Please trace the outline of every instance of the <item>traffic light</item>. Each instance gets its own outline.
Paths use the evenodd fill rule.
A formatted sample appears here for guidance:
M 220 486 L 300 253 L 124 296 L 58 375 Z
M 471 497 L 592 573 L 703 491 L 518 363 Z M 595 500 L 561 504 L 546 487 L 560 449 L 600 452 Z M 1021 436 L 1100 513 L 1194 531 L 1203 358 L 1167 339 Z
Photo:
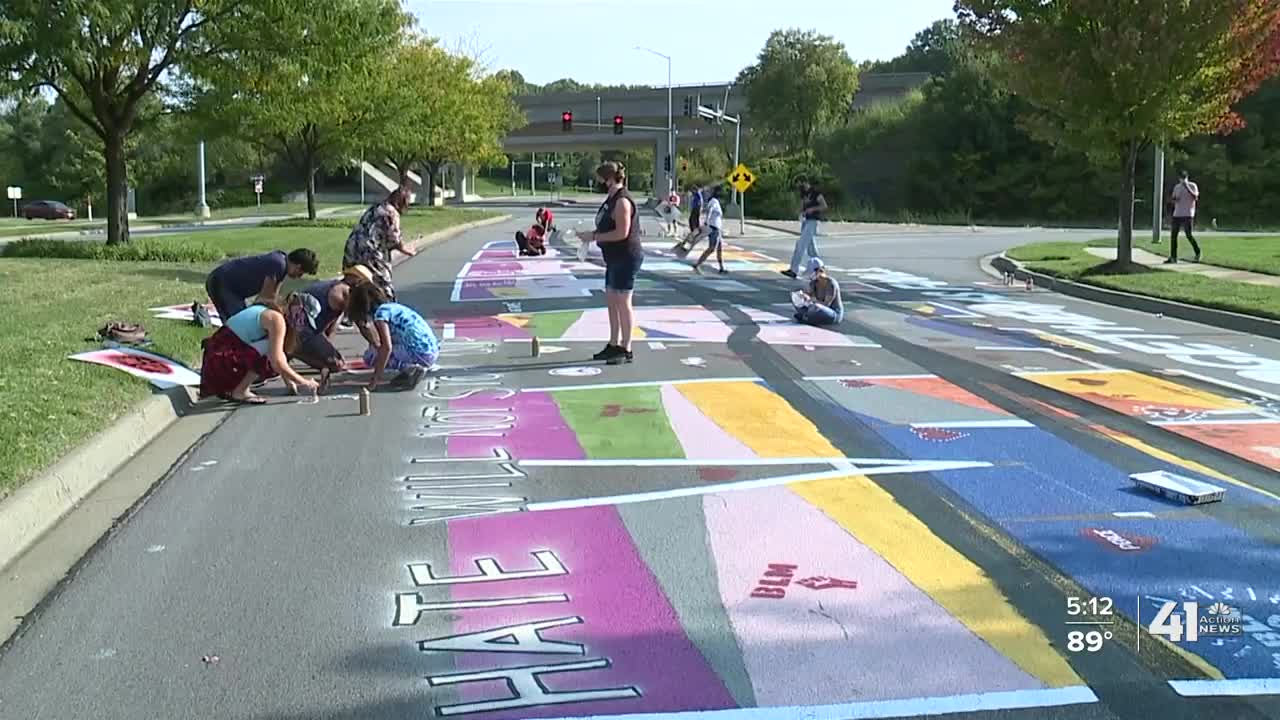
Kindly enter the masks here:
M 562 132 L 572 132 L 573 114 L 569 110 L 562 113 Z
M 690 96 L 684 96 L 684 108 L 683 113 L 685 117 L 695 117 L 694 97 Z
M 622 115 L 615 115 L 613 119 L 613 133 L 620 135 L 624 133 L 624 119 Z
M 671 157 L 668 155 L 664 157 L 664 171 L 670 174 L 671 170 Z

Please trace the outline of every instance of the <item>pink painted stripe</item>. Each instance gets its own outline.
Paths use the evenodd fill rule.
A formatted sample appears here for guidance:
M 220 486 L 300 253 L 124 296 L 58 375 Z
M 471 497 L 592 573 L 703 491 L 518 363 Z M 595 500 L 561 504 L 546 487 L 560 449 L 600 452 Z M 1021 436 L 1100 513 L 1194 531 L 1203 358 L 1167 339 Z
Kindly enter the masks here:
M 648 308 L 640 307 L 635 310 L 637 327 L 645 331 L 652 331 L 652 336 L 661 338 L 672 337 L 707 341 L 726 342 L 732 330 L 715 313 L 702 307 L 666 307 Z M 593 309 L 585 311 L 582 317 L 566 330 L 561 338 L 580 340 L 607 340 L 609 331 L 607 311 L 603 309 Z
M 531 337 L 530 333 L 523 328 L 516 326 L 497 317 L 468 315 L 462 316 L 452 316 L 444 315 L 439 317 L 432 323 L 437 333 L 441 333 L 445 323 L 454 323 L 454 337 L 475 340 L 485 340 L 526 339 Z
M 681 444 L 686 459 L 747 459 L 757 457 L 756 453 L 709 418 L 673 385 L 663 384 L 660 391 L 662 402 L 672 429 Z
M 1044 686 L 985 643 L 895 569 L 812 506 L 782 486 L 704 497 L 707 536 L 716 560 L 719 589 L 760 706 L 838 703 L 1040 688 Z M 798 565 L 782 598 L 751 597 L 770 564 Z M 857 589 L 834 588 L 812 589 L 798 583 L 802 579 L 821 576 L 857 582 Z
M 515 459 L 586 459 L 586 455 L 575 434 L 563 418 L 551 394 L 543 392 L 518 393 L 507 399 L 495 399 L 492 393 L 480 393 L 475 396 L 449 401 L 449 411 L 472 411 L 474 420 L 463 415 L 447 417 L 457 427 L 464 430 L 468 425 L 457 425 L 465 422 L 484 429 L 470 436 L 463 433 L 449 436 L 447 442 L 447 455 L 455 457 L 491 456 L 494 448 L 505 448 Z M 487 429 L 491 425 L 511 425 L 510 429 Z M 492 411 L 484 414 L 475 413 L 481 409 Z
M 477 558 L 492 557 L 507 571 L 537 568 L 532 552 L 551 549 L 569 573 L 565 575 L 450 586 L 453 600 L 482 599 L 564 593 L 571 599 L 565 602 L 456 611 L 455 632 L 464 633 L 529 622 L 576 616 L 584 622 L 545 630 L 545 639 L 583 643 L 586 655 L 523 655 L 511 653 L 464 653 L 455 659 L 460 671 L 522 665 L 608 658 L 610 667 L 543 676 L 546 686 L 553 691 L 587 690 L 634 686 L 642 693 L 641 697 L 566 705 L 552 705 L 486 714 L 484 718 L 531 718 L 722 709 L 737 707 L 727 689 L 686 635 L 675 612 L 633 544 L 615 508 L 602 507 L 538 513 L 523 513 L 449 523 L 447 539 L 454 575 L 475 575 Z M 475 702 L 508 695 L 500 682 L 456 686 L 462 702 Z

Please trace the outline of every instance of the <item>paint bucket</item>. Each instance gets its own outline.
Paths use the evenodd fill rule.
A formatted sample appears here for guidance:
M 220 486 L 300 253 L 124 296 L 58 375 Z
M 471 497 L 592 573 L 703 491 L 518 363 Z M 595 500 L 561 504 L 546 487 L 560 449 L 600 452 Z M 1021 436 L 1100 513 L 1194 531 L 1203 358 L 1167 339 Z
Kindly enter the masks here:
M 371 413 L 371 397 L 368 388 L 361 388 L 359 396 L 359 414 L 362 416 L 369 416 Z
M 540 342 L 538 336 L 532 337 L 530 345 L 531 349 L 531 357 L 538 357 L 540 354 Z

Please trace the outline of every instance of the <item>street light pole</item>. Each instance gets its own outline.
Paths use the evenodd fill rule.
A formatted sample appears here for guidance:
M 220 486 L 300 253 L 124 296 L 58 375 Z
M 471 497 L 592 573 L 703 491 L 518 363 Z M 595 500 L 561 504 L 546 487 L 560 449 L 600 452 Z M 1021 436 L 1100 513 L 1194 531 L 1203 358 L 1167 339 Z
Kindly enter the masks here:
M 1154 167 L 1152 237 L 1152 243 L 1159 243 L 1161 239 L 1161 231 L 1164 189 L 1164 174 L 1165 168 L 1164 147 L 1156 145 L 1155 150 Z
M 199 185 L 198 204 L 196 210 L 196 215 L 201 218 L 206 218 L 210 217 L 210 209 L 207 204 L 206 199 L 205 164 L 205 143 L 201 139 L 198 146 L 198 177 Z
M 671 168 L 667 173 L 669 192 L 673 192 L 675 188 L 674 126 L 673 107 L 672 60 L 670 56 L 647 47 L 636 46 L 635 49 L 647 52 L 665 59 L 668 67 L 667 97 L 668 101 L 668 122 L 667 129 L 668 139 L 667 148 L 668 152 L 667 156 L 671 164 Z

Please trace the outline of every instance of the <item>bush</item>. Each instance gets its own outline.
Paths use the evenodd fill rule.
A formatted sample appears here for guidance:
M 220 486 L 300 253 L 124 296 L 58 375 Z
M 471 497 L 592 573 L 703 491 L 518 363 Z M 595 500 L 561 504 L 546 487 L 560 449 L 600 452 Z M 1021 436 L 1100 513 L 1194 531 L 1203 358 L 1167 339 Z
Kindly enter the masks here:
M 748 213 L 752 218 L 790 220 L 798 218 L 800 208 L 800 200 L 796 187 L 798 180 L 807 179 L 816 184 L 823 193 L 830 207 L 835 208 L 839 205 L 841 193 L 838 185 L 825 165 L 805 155 L 790 157 L 780 157 L 763 160 L 756 169 L 757 181 L 747 193 L 746 204 Z
M 212 262 L 224 258 L 224 252 L 200 242 L 159 238 L 138 239 L 124 244 L 110 245 L 97 241 L 68 241 L 38 238 L 28 238 L 9 243 L 0 248 L 0 256 L 8 258 L 44 258 L 75 259 L 120 262 Z
M 308 228 L 327 228 L 351 230 L 355 223 L 355 218 L 348 217 L 340 218 L 319 218 L 315 220 L 292 217 L 268 221 L 261 223 L 260 227 L 269 228 L 299 227 Z
M 257 205 L 257 195 L 253 192 L 252 187 L 225 187 L 213 191 L 207 194 L 206 201 L 212 209 L 226 208 L 252 207 Z M 261 198 L 264 203 L 276 202 L 278 198 L 265 192 Z

